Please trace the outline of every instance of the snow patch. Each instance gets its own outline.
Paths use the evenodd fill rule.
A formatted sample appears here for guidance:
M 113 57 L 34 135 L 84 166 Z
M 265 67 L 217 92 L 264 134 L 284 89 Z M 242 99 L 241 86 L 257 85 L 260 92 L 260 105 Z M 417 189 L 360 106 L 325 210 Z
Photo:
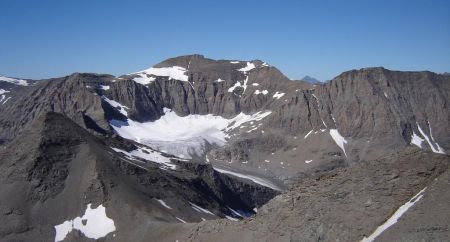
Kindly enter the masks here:
M 230 61 L 231 64 L 239 64 L 241 62 L 237 61 Z
M 285 95 L 285 93 L 281 93 L 277 91 L 273 96 L 273 98 L 279 99 Z
M 107 217 L 105 210 L 105 207 L 101 204 L 96 208 L 92 209 L 90 204 L 88 204 L 85 213 L 82 217 L 76 217 L 75 219 L 66 221 L 59 225 L 54 226 L 56 231 L 55 242 L 64 240 L 67 235 L 74 229 L 78 230 L 82 233 L 88 238 L 97 239 L 104 237 L 108 234 L 116 230 L 113 220 Z
M 338 146 L 342 149 L 346 157 L 347 157 L 344 145 L 348 143 L 347 142 L 343 136 L 341 135 L 337 129 L 330 129 L 330 134 L 333 139 Z
M 260 91 L 259 90 L 255 90 L 255 92 L 253 92 L 257 95 L 260 94 L 267 95 L 268 94 L 268 90 L 264 90 Z
M 190 203 L 191 207 L 196 211 L 202 213 L 206 213 L 212 215 L 216 215 L 214 214 L 208 210 L 201 207 L 193 203 Z
M 252 83 L 252 86 L 259 86 L 259 83 Z
M 144 85 L 154 81 L 155 79 L 154 77 L 150 77 L 149 75 L 166 77 L 168 77 L 170 81 L 172 79 L 188 82 L 188 77 L 185 73 L 188 71 L 184 68 L 179 66 L 173 66 L 171 67 L 164 67 L 158 68 L 152 67 L 150 68 L 133 74 L 139 75 L 141 76 L 133 79 L 133 80 Z
M 176 217 L 176 219 L 183 223 L 188 223 L 182 219 L 178 217 Z
M 191 158 L 191 154 L 201 155 L 204 151 L 206 143 L 222 146 L 226 143 L 226 139 L 229 138 L 228 133 L 245 123 L 253 121 L 259 121 L 271 114 L 271 111 L 260 112 L 250 115 L 241 113 L 233 118 L 228 119 L 210 114 L 206 115 L 190 115 L 182 117 L 178 115 L 170 109 L 164 108 L 164 115 L 159 119 L 155 121 L 142 123 L 129 119 L 125 122 L 113 119 L 110 123 L 113 128 L 121 137 L 133 140 L 151 147 L 157 150 L 165 150 L 167 153 L 179 156 L 181 154 L 187 158 Z
M 102 96 L 102 99 L 112 106 L 113 107 L 119 110 L 119 112 L 125 116 L 128 116 L 127 111 L 124 109 L 130 109 L 124 105 L 121 104 L 113 100 L 108 99 L 106 96 Z
M 1 94 L 0 100 L 0 104 L 4 99 L 5 101 L 3 102 L 2 104 L 6 103 L 7 100 L 8 102 L 9 97 L 5 100 L 5 97 L 6 99 L 6 95 L 4 94 L 11 92 L 3 89 L 0 89 L 0 96 Z
M 360 242 L 370 242 L 374 241 L 376 237 L 377 237 L 381 234 L 387 229 L 398 221 L 399 218 L 423 197 L 423 193 L 425 192 L 426 188 L 426 187 L 423 189 L 406 203 L 396 210 L 396 211 L 386 222 L 381 225 L 368 237 L 364 237 Z
M 235 221 L 239 221 L 239 220 L 230 216 L 225 215 L 225 216 L 228 220 Z
M 280 191 L 282 189 L 278 187 L 278 186 L 267 180 L 260 177 L 256 177 L 256 176 L 239 173 L 222 169 L 215 167 L 214 166 L 214 170 L 218 171 L 218 172 L 231 175 L 242 178 L 250 180 L 260 185 L 271 188 L 272 189 Z
M 239 212 L 235 210 L 230 207 L 227 206 L 228 209 L 235 215 L 242 218 L 247 217 L 249 217 L 244 214 L 240 213 Z
M 160 199 L 156 199 L 160 204 L 166 208 L 171 209 L 173 209 L 171 207 L 167 205 L 164 201 Z
M 12 78 L 11 78 L 3 76 L 0 76 L 0 81 L 3 81 L 11 83 L 16 85 L 27 86 L 30 84 L 25 80 Z
M 310 130 L 304 137 L 305 140 L 313 131 L 314 130 Z
M 321 119 L 324 126 L 327 128 L 327 126 L 323 119 Z M 323 131 L 322 130 L 322 132 L 323 132 Z
M 156 78 L 152 76 L 148 76 L 148 75 L 144 73 L 145 74 L 137 74 L 140 76 L 133 78 L 133 82 L 134 81 L 140 84 L 145 85 L 149 84 L 154 81 L 156 80 Z
M 223 82 L 226 81 L 220 78 L 218 78 L 215 82 L 221 83 L 219 82 Z
M 126 155 L 129 158 L 133 159 L 137 157 L 145 160 L 161 164 L 163 169 L 165 168 L 169 168 L 175 171 L 176 167 L 177 166 L 172 163 L 171 164 L 170 158 L 163 156 L 160 152 L 149 149 L 145 147 L 140 147 L 137 149 L 129 152 L 116 148 L 111 147 L 115 152 L 122 153 Z
M 422 145 L 422 144 L 424 140 L 413 131 L 413 133 L 411 137 L 411 141 L 410 143 L 415 145 L 419 147 L 419 148 L 423 148 Z
M 307 164 L 312 162 L 314 160 L 305 160 L 306 165 Z
M 6 100 L 3 101 L 2 105 L 6 103 L 11 97 L 7 97 Z M 3 96 L 5 95 L 2 95 L 2 101 L 4 99 Z
M 236 82 L 233 86 L 228 89 L 228 92 L 234 92 L 235 88 L 240 87 L 241 87 L 244 89 L 243 93 L 244 93 L 247 87 L 248 78 L 250 77 L 246 76 L 246 79 L 245 79 L 243 84 L 242 85 L 240 81 L 236 81 Z
M 251 62 L 247 62 L 247 63 L 246 67 L 244 67 L 237 70 L 245 73 L 255 68 L 255 65 L 252 63 Z
M 107 90 L 111 89 L 110 88 L 110 86 L 108 85 L 100 85 L 100 89 Z
M 425 139 L 429 145 L 432 151 L 435 153 L 445 154 L 444 150 L 440 147 L 438 143 L 433 140 L 435 139 L 430 139 L 426 134 L 421 128 L 417 122 L 417 125 L 418 129 L 421 134 Z M 431 132 L 431 128 L 428 122 L 430 134 L 431 138 L 432 136 Z

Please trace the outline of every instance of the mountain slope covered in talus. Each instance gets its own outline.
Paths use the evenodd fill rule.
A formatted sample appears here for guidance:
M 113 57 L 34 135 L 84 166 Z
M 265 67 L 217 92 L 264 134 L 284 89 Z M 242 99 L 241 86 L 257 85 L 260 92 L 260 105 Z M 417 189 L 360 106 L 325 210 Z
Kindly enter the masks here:
M 232 235 L 247 241 L 323 241 L 338 240 L 353 241 L 368 236 L 398 208 L 426 186 L 421 204 L 414 205 L 428 218 L 435 216 L 436 211 L 423 211 L 435 204 L 439 208 L 436 189 L 447 196 L 449 191 L 444 190 L 449 159 L 450 141 L 450 76 L 428 72 L 405 72 L 388 70 L 381 67 L 347 71 L 327 82 L 314 84 L 290 80 L 276 68 L 263 61 L 213 60 L 200 55 L 174 57 L 144 70 L 116 77 L 108 74 L 78 73 L 63 77 L 37 81 L 0 77 L 0 160 L 2 221 L 11 221 L 0 226 L 0 237 L 6 240 L 32 240 L 38 236 L 50 241 L 60 237 L 76 241 L 95 237 L 77 222 L 84 213 L 100 213 L 103 205 L 106 212 L 102 218 L 109 226 L 100 237 L 108 241 L 172 241 L 225 239 Z M 416 224 L 408 220 L 400 221 L 377 238 L 399 238 L 415 229 L 417 238 L 443 240 L 449 237 L 448 221 L 443 217 L 434 228 L 427 219 L 422 227 L 413 228 Z M 229 219 L 197 224 L 183 224 L 218 218 Z M 413 219 L 417 215 L 414 209 L 403 217 Z M 262 209 L 258 208 L 281 192 Z M 365 217 L 371 217 L 363 223 L 355 223 Z M 58 233 L 56 226 L 67 231 Z

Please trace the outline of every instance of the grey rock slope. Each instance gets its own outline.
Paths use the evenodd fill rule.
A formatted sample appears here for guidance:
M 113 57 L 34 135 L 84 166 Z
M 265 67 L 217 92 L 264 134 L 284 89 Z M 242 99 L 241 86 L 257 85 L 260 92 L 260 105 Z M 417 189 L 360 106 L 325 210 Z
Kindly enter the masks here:
M 0 196 L 1 221 L 9 221 L 0 225 L 0 239 L 7 241 L 34 241 L 38 238 L 43 241 L 55 240 L 54 226 L 83 214 L 87 204 L 92 204 L 96 207 L 103 204 L 109 217 L 115 221 L 116 230 L 121 232 L 114 238 L 124 241 L 130 233 L 136 233 L 131 229 L 142 224 L 146 226 L 161 226 L 168 223 L 181 223 L 178 217 L 187 222 L 201 221 L 201 218 L 212 219 L 226 216 L 235 217 L 231 209 L 251 214 L 253 209 L 265 203 L 277 193 L 272 190 L 228 177 L 214 171 L 210 166 L 183 162 L 177 170 L 164 170 L 154 164 L 129 159 L 114 152 L 109 146 L 130 146 L 134 144 L 112 139 L 105 140 L 93 136 L 67 118 L 58 113 L 46 113 L 38 118 L 31 129 L 27 129 L 12 143 L 0 152 Z M 192 203 L 212 212 L 208 213 L 193 209 Z M 75 240 L 83 239 L 83 234 L 74 232 L 71 236 Z M 158 199 L 164 200 L 166 207 L 159 203 Z
M 292 187 L 285 193 L 276 197 L 267 204 L 258 210 L 258 214 L 250 219 L 233 223 L 223 220 L 205 222 L 194 226 L 183 235 L 179 236 L 180 241 L 229 241 L 233 240 L 246 241 L 358 241 L 369 235 L 401 206 L 408 201 L 421 190 L 426 187 L 423 200 L 418 201 L 416 206 L 407 211 L 400 221 L 376 239 L 382 241 L 447 241 L 450 237 L 450 232 L 448 228 L 450 222 L 448 202 L 444 199 L 449 195 L 449 190 L 443 188 L 448 185 L 449 165 L 449 157 L 414 151 L 409 150 L 382 158 L 323 173 L 314 174 Z

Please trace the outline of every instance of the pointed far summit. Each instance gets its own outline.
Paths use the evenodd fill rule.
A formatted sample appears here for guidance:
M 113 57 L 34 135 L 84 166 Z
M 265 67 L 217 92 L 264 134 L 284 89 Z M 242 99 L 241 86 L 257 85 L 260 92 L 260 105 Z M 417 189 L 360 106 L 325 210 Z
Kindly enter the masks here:
M 300 80 L 302 80 L 311 84 L 320 84 L 323 82 L 313 77 L 307 75 Z

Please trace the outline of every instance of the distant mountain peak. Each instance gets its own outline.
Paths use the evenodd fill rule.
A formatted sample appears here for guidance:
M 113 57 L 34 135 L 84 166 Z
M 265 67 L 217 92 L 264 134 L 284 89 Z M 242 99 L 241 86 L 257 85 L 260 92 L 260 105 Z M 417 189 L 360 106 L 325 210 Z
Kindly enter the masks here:
M 309 83 L 314 84 L 318 84 L 322 83 L 321 81 L 313 77 L 307 75 L 300 80 L 302 80 Z

